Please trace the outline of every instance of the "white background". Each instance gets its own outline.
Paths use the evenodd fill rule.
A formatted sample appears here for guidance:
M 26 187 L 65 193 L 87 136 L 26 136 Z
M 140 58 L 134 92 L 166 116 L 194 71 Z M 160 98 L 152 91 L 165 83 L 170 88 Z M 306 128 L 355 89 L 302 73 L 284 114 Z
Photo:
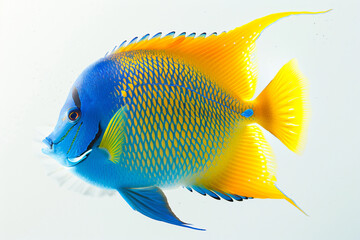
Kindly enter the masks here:
M 305 0 L 299 1 L 280 0 L 264 1 L 131 1 L 48 1 L 44 0 L 20 1 L 0 0 L 0 211 L 0 239 L 230 239 L 360 239 L 360 173 L 359 131 L 360 115 L 359 107 L 360 85 L 359 81 L 360 5 L 358 0 L 336 1 Z M 303 155 L 298 156 L 291 152 L 270 134 L 265 134 L 278 158 L 278 185 L 302 207 L 310 216 L 306 216 L 284 200 L 253 200 L 232 203 L 219 201 L 180 189 L 165 191 L 172 209 L 182 220 L 207 229 L 206 232 L 195 231 L 154 221 L 134 212 L 119 195 L 100 198 L 85 196 L 61 187 L 45 173 L 39 144 L 34 146 L 44 136 L 39 136 L 36 129 L 54 126 L 60 109 L 73 82 L 83 69 L 124 40 L 150 33 L 165 32 L 218 32 L 227 31 L 267 14 L 285 11 L 317 11 L 335 9 L 328 14 L 294 16 L 282 20 L 266 29 L 258 41 L 259 81 L 257 93 L 261 91 L 286 61 L 296 57 L 300 68 L 309 79 L 312 115 L 307 146 Z

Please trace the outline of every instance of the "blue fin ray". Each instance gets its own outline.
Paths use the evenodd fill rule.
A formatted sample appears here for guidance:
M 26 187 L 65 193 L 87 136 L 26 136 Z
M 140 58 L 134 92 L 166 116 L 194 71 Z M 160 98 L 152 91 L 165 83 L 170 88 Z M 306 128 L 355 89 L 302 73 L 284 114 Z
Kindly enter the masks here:
M 233 198 L 234 200 L 239 201 L 243 201 L 245 199 L 250 199 L 247 197 L 245 197 L 237 195 L 231 194 L 226 194 L 229 196 Z
M 120 48 L 124 46 L 125 46 L 125 45 L 127 41 L 128 40 L 126 40 L 122 42 L 119 47 Z
M 205 188 L 202 189 L 204 190 L 206 194 L 215 199 L 219 200 L 222 199 L 218 196 L 220 195 L 218 195 L 212 191 L 209 190 Z
M 173 37 L 175 35 L 175 31 L 171 31 L 173 32 L 170 32 L 163 37 L 170 37 L 168 36 Z
M 233 200 L 231 197 L 224 193 L 219 192 L 217 191 L 213 191 L 222 198 L 228 201 L 232 202 Z
M 186 32 L 183 32 L 179 34 L 178 37 L 181 36 L 186 36 Z
M 146 40 L 147 40 L 150 35 L 151 34 L 147 34 L 143 36 L 139 41 L 140 42 Z
M 160 38 L 162 34 L 162 32 L 160 32 L 156 34 L 150 39 L 158 38 L 159 37 Z
M 136 42 L 138 38 L 139 37 L 136 37 L 134 38 L 130 41 L 128 45 L 130 45 Z
M 196 186 L 192 186 L 192 189 L 199 193 L 200 193 L 200 194 L 205 196 L 206 194 L 204 190 L 202 190 L 204 189 Z
M 193 192 L 193 190 L 204 196 L 208 195 L 213 198 L 219 200 L 222 198 L 223 199 L 231 202 L 234 200 L 238 201 L 242 201 L 248 199 L 254 199 L 251 197 L 247 197 L 234 194 L 225 193 L 218 191 L 208 189 L 203 187 L 196 186 L 192 185 L 194 186 L 185 186 L 185 188 L 189 190 L 191 192 Z
M 126 39 L 119 47 L 115 47 L 112 51 L 106 53 L 105 56 L 106 57 L 110 52 L 110 54 L 114 53 L 114 51 L 124 47 L 126 47 L 132 44 L 135 44 L 143 41 L 150 40 L 156 38 L 161 38 L 162 36 L 162 32 L 157 32 L 153 37 L 149 38 L 150 34 L 146 34 L 142 37 L 140 39 L 137 37 L 134 38 L 127 44 L 126 45 L 127 41 Z M 196 37 L 196 33 L 194 32 L 186 36 L 186 32 L 183 32 L 178 35 L 175 37 L 179 37 L 183 36 L 187 38 L 194 38 Z M 176 33 L 175 31 L 172 31 L 162 37 L 172 37 L 174 38 Z M 197 36 L 197 38 L 206 38 L 207 34 L 204 32 Z M 209 35 L 210 36 L 217 35 L 216 31 Z
M 206 37 L 206 33 L 204 33 L 206 32 L 202 33 L 197 37 L 200 38 L 205 38 Z

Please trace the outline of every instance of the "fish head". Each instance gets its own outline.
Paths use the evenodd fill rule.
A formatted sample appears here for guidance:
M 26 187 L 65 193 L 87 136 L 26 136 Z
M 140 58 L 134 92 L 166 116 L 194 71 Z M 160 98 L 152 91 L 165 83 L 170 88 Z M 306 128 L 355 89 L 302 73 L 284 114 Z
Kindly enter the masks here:
M 88 157 L 94 146 L 99 145 L 99 140 L 103 133 L 100 124 L 101 117 L 95 100 L 87 90 L 74 84 L 63 107 L 62 108 L 56 125 L 52 133 L 43 140 L 43 142 L 47 146 L 41 150 L 45 154 L 57 160 L 61 164 L 67 167 L 71 167 L 78 164 Z

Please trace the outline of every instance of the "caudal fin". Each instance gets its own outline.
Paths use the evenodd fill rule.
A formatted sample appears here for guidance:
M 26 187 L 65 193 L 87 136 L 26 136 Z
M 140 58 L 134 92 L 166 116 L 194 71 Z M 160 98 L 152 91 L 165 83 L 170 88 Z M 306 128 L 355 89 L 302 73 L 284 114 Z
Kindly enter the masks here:
M 276 76 L 260 94 L 254 102 L 255 107 L 254 111 L 254 115 L 260 125 L 272 133 L 279 139 L 291 150 L 299 154 L 303 150 L 308 116 L 308 105 L 307 82 L 306 78 L 302 75 L 298 69 L 296 60 L 293 59 L 283 66 Z

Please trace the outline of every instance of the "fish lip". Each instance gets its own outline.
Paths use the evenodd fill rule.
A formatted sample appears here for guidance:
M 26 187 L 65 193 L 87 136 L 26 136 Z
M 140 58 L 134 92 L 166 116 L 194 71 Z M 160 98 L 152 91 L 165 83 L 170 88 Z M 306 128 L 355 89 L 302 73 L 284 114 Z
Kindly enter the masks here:
M 42 141 L 42 143 L 46 145 L 49 150 L 52 150 L 53 148 L 54 143 L 53 142 L 49 137 L 45 137 Z
M 46 140 L 48 139 L 45 139 L 41 142 L 46 145 L 45 147 L 41 148 L 42 153 L 46 155 L 50 155 L 54 153 L 54 149 L 53 144 L 50 145 L 48 141 Z
M 94 149 L 90 149 L 86 151 L 77 157 L 73 158 L 71 158 L 67 157 L 68 162 L 68 166 L 71 167 L 75 166 L 81 162 L 85 160 L 92 151 Z
M 41 150 L 43 154 L 48 155 L 52 154 L 54 152 L 52 148 L 46 147 L 47 148 L 42 148 Z

